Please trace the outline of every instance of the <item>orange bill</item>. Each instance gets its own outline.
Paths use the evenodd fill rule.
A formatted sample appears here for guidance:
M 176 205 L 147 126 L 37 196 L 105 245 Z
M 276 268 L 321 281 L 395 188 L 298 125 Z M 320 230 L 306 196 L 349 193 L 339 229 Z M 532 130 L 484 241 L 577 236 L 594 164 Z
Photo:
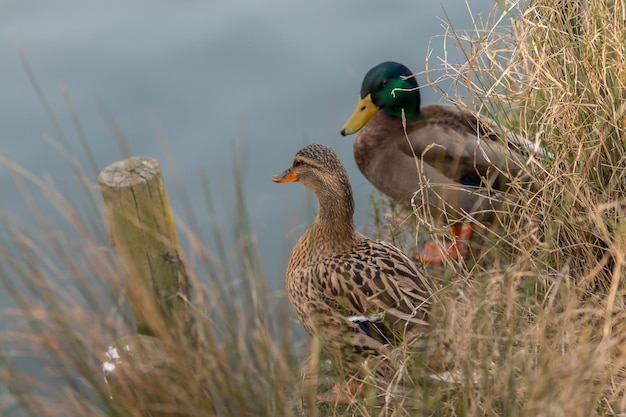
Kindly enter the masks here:
M 272 178 L 272 182 L 273 181 L 277 183 L 298 182 L 299 181 L 294 172 L 293 168 L 290 168 L 279 174 L 275 174 Z

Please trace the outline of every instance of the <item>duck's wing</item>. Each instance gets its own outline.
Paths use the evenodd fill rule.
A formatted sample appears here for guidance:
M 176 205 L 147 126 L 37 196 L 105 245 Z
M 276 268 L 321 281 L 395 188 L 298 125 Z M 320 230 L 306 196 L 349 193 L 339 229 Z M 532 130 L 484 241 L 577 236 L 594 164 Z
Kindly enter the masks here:
M 365 239 L 351 251 L 328 260 L 318 275 L 318 290 L 327 304 L 332 304 L 354 328 L 358 327 L 365 334 L 384 343 L 394 343 L 399 338 L 398 333 L 414 327 L 427 325 L 426 318 L 430 302 L 431 289 L 425 276 L 418 271 L 414 263 L 401 251 L 388 243 Z
M 526 158 L 522 154 L 508 146 L 508 132 L 503 132 L 486 119 L 477 117 L 472 114 L 453 105 L 431 105 L 423 108 L 423 120 L 407 124 L 406 138 L 398 143 L 403 153 L 410 157 L 416 156 L 436 169 L 452 181 L 466 185 L 479 185 L 495 175 L 501 174 L 509 178 L 517 175 Z

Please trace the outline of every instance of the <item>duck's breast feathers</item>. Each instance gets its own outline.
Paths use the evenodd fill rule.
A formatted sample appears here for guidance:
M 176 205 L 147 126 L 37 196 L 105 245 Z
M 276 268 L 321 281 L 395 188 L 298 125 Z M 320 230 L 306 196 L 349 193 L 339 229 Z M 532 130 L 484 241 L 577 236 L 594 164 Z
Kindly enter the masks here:
M 351 316 L 391 315 L 397 319 L 416 324 L 423 324 L 430 304 L 431 289 L 425 276 L 418 271 L 414 263 L 398 249 L 388 243 L 365 239 L 350 251 L 336 256 L 319 265 L 319 269 L 317 286 L 324 298 L 339 305 Z

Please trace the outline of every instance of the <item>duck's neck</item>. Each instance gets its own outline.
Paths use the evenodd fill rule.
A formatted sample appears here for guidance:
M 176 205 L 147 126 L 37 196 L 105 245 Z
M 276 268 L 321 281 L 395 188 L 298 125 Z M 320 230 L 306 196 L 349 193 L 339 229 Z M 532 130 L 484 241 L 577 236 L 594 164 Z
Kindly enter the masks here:
M 354 200 L 348 183 L 342 190 L 342 195 L 340 196 L 324 190 L 318 193 L 319 210 L 317 215 L 311 226 L 310 231 L 316 240 L 322 242 L 328 242 L 329 249 L 335 251 L 353 245 L 358 238 L 359 234 L 356 229 L 353 219 L 354 211 Z

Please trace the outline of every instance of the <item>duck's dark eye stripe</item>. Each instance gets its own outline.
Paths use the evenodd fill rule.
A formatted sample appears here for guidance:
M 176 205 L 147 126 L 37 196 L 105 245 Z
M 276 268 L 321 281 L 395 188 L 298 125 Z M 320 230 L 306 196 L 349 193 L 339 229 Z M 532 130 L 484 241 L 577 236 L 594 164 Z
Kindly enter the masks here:
M 303 160 L 299 159 L 295 159 L 293 165 L 295 167 L 304 165 L 306 163 Z

